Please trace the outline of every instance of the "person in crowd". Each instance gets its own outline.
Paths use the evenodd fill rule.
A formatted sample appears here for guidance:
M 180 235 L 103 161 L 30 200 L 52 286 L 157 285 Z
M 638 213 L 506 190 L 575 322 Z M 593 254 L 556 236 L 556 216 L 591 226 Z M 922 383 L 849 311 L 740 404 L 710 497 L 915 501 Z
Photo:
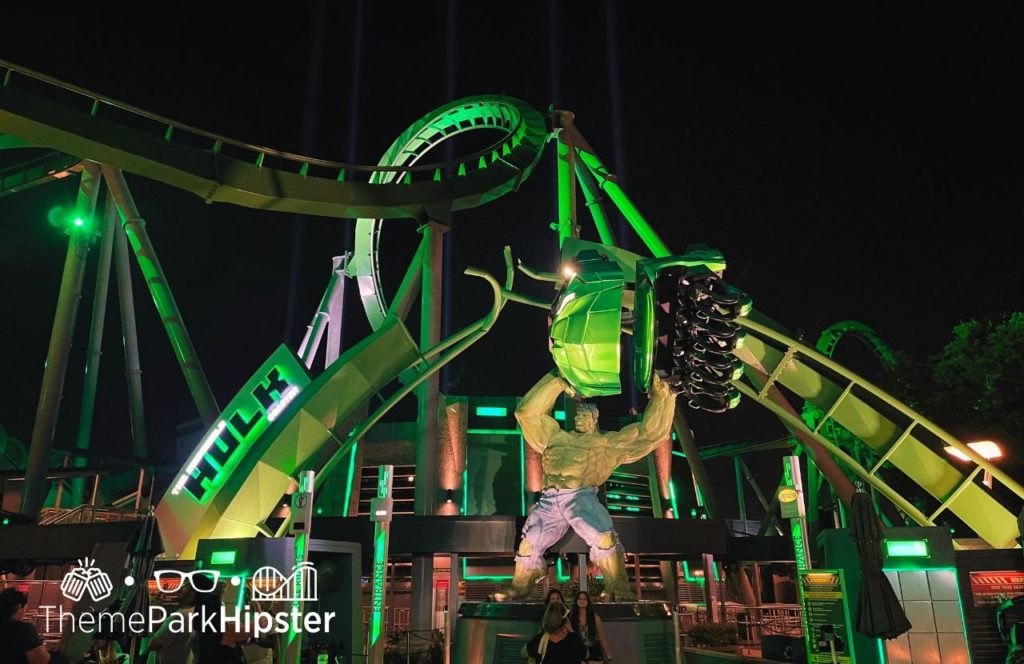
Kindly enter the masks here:
M 584 662 L 609 662 L 613 659 L 610 652 L 601 619 L 594 610 L 589 595 L 586 591 L 579 591 L 576 596 L 575 606 L 569 615 L 570 623 L 575 633 L 579 635 L 586 649 L 586 653 L 583 659 Z
M 578 635 L 571 630 L 568 621 L 562 611 L 562 606 L 551 602 L 546 608 L 542 622 L 543 632 L 535 636 L 526 646 L 527 655 L 539 664 L 581 664 L 585 655 L 585 649 Z
M 28 599 L 27 595 L 12 587 L 0 593 L 0 662 L 15 664 L 48 664 L 51 658 L 34 626 L 23 620 Z

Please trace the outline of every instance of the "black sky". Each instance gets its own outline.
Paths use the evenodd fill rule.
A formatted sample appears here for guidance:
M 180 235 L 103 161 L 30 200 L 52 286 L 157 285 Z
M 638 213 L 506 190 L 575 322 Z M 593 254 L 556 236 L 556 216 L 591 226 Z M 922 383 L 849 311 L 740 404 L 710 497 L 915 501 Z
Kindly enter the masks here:
M 720 248 L 731 262 L 729 272 L 767 314 L 812 338 L 832 322 L 851 318 L 870 324 L 897 349 L 934 353 L 960 319 L 1024 308 L 1018 227 L 1022 211 L 1021 72 L 1024 68 L 1020 23 L 1003 17 L 948 16 L 926 27 L 920 16 L 817 16 L 808 24 L 778 15 L 746 15 L 740 6 L 724 17 L 663 13 L 624 2 L 616 8 L 624 164 L 615 163 L 605 3 L 563 3 L 558 6 L 558 103 L 576 113 L 577 126 L 613 168 L 623 170 L 628 193 L 676 251 L 698 241 Z M 200 14 L 175 7 L 122 9 L 6 8 L 0 22 L 0 58 L 207 130 L 280 149 L 300 151 L 313 3 L 295 2 L 269 10 L 227 11 L 208 3 Z M 282 339 L 293 217 L 219 205 L 132 176 L 128 178 L 219 401 L 223 405 Z M 354 3 L 327 3 L 314 156 L 371 163 L 406 125 L 446 100 L 447 2 L 365 4 L 355 137 L 350 136 Z M 29 438 L 67 240 L 45 221 L 48 208 L 74 200 L 75 182 L 62 182 L 0 200 L 1 332 L 6 365 L 0 423 L 22 441 Z M 455 94 L 508 93 L 545 109 L 551 100 L 547 5 L 531 2 L 497 9 L 490 3 L 457 3 Z M 498 273 L 503 243 L 528 262 L 551 270 L 555 254 L 553 185 L 549 157 L 517 194 L 455 218 L 455 268 L 474 263 Z M 453 393 L 522 394 L 548 366 L 543 312 L 510 306 L 492 333 L 452 367 Z M 149 434 L 154 447 L 165 449 L 175 424 L 195 414 L 143 283 L 136 283 Z M 294 330 L 302 332 L 323 292 L 332 256 L 344 249 L 345 221 L 306 219 Z M 98 449 L 129 450 L 116 303 L 112 296 L 95 436 Z M 748 404 L 725 418 L 693 417 L 703 442 L 780 434 L 781 427 Z M 57 446 L 72 446 L 92 292 L 90 281 L 83 301 Z M 412 222 L 389 223 L 383 256 L 393 290 L 416 241 Z M 453 325 L 461 326 L 483 313 L 485 289 L 456 273 Z M 853 345 L 839 350 L 839 359 L 870 374 L 871 362 Z M 367 333 L 359 310 L 350 308 L 348 341 Z M 612 400 L 602 412 L 621 412 L 623 400 Z

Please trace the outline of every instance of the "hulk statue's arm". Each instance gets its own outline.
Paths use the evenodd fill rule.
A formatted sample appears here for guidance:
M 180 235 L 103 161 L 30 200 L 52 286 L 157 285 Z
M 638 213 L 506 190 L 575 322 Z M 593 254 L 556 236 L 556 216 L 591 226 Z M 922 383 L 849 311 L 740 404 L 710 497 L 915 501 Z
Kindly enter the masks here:
M 676 398 L 667 385 L 656 373 L 652 381 L 652 391 L 651 398 L 640 422 L 633 423 L 625 427 L 620 431 L 607 434 L 609 446 L 623 456 L 619 464 L 634 462 L 644 457 L 669 436 L 674 414 Z
M 514 413 L 521 427 L 525 441 L 536 451 L 542 454 L 552 438 L 561 428 L 555 419 L 549 414 L 558 398 L 563 393 L 571 389 L 564 379 L 549 373 L 540 379 L 523 398 Z

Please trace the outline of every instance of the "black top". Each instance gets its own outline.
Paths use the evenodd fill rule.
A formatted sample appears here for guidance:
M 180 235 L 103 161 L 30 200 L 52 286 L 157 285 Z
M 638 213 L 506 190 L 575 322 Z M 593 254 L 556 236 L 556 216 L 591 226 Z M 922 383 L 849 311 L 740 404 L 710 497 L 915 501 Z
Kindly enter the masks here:
M 557 643 L 549 640 L 544 658 L 541 660 L 539 650 L 541 634 L 536 635 L 527 645 L 527 653 L 540 664 L 579 664 L 583 659 L 585 652 L 584 646 L 578 635 L 574 633 L 568 633 L 566 637 Z
M 28 662 L 25 653 L 42 645 L 42 641 L 33 625 L 19 621 L 7 621 L 6 624 L 0 625 L 0 661 L 13 664 L 22 664 Z
M 597 661 L 605 659 L 601 644 L 598 637 L 597 624 L 597 615 L 588 613 L 587 620 L 581 621 L 579 618 L 579 613 L 577 609 L 570 616 L 570 621 L 574 630 L 579 636 L 586 650 L 584 658 L 584 661 Z M 592 616 L 593 620 L 589 620 Z

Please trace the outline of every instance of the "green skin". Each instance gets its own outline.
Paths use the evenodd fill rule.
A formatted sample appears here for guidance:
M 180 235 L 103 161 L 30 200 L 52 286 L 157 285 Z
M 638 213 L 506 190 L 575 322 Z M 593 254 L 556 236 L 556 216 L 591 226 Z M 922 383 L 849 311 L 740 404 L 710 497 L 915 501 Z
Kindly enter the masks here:
M 653 377 L 651 399 L 640 421 L 629 425 L 617 432 L 602 432 L 597 427 L 597 421 L 591 412 L 582 409 L 575 415 L 575 431 L 564 431 L 550 414 L 559 396 L 564 393 L 574 396 L 574 389 L 562 378 L 547 373 L 525 396 L 515 412 L 525 441 L 542 456 L 543 488 L 575 489 L 604 484 L 619 465 L 634 462 L 646 456 L 669 436 L 675 408 L 675 396 L 657 374 Z M 626 576 L 624 554 L 618 553 L 599 562 L 605 582 L 605 594 L 621 599 L 632 599 Z M 541 573 L 523 568 L 517 563 L 509 594 L 514 597 L 526 595 Z M 614 546 L 616 537 L 613 533 L 607 533 L 607 548 Z M 524 539 L 523 546 L 530 546 Z

